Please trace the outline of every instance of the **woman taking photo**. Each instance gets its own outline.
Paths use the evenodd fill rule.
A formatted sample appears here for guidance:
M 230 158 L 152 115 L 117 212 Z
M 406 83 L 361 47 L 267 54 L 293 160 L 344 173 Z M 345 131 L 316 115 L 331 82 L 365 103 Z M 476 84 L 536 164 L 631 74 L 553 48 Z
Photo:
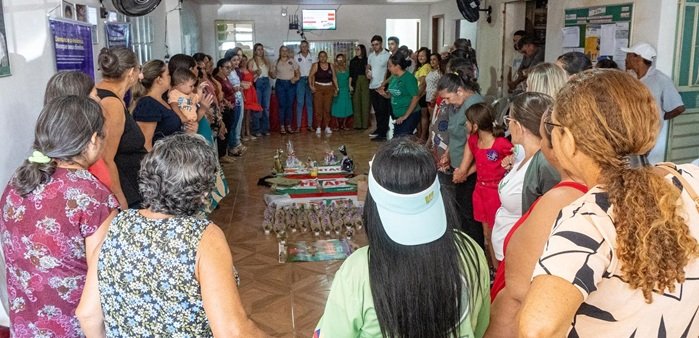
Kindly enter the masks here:
M 144 135 L 127 108 L 123 99 L 127 91 L 140 80 L 142 74 L 135 54 L 130 49 L 116 47 L 102 49 L 98 57 L 99 68 L 102 73 L 103 80 L 96 85 L 98 95 L 101 99 L 101 104 L 104 109 L 106 134 L 103 157 L 109 169 L 112 183 L 112 191 L 118 199 L 121 209 L 140 207 L 141 198 L 138 188 L 137 174 L 140 167 L 141 160 L 146 153 Z
M 353 115 L 352 107 L 352 103 L 350 91 L 351 84 L 349 71 L 347 67 L 345 56 L 344 54 L 338 54 L 336 57 L 334 66 L 338 87 L 338 94 L 334 97 L 331 109 L 331 115 L 338 120 L 338 129 L 345 130 L 349 130 L 349 126 L 348 119 Z
M 143 79 L 134 88 L 134 98 L 136 105 L 133 111 L 133 116 L 141 130 L 145 138 L 145 147 L 149 152 L 155 142 L 167 136 L 182 131 L 182 124 L 180 119 L 177 115 L 163 99 L 163 94 L 169 90 L 171 81 L 167 65 L 162 60 L 153 60 L 143 64 Z
M 483 252 L 474 241 L 457 229 L 458 218 L 446 190 L 441 189 L 433 157 L 426 148 L 406 138 L 395 138 L 379 148 L 370 166 L 368 193 L 364 211 L 364 222 L 369 245 L 355 251 L 341 266 L 334 278 L 323 315 L 315 332 L 315 337 L 482 337 L 488 325 L 489 303 L 487 292 L 489 282 L 488 269 Z
M 649 89 L 633 76 L 620 71 L 595 69 L 575 75 L 557 96 L 550 123 L 554 152 L 562 168 L 581 179 L 591 189 L 588 193 L 561 211 L 534 271 L 532 283 L 520 313 L 519 337 L 605 336 L 614 337 L 699 337 L 699 326 L 696 319 L 699 306 L 699 247 L 696 240 L 699 229 L 699 216 L 696 193 L 699 189 L 699 168 L 692 165 L 669 165 L 653 168 L 649 163 L 646 155 L 653 147 L 659 131 L 660 121 L 656 103 Z
M 326 135 L 333 134 L 329 126 L 330 122 L 330 113 L 333 97 L 338 94 L 338 87 L 336 75 L 331 64 L 328 61 L 328 57 L 326 51 L 321 51 L 318 55 L 318 62 L 314 63 L 311 69 L 309 77 L 309 84 L 313 97 L 313 102 L 314 120 L 317 126 L 316 133 L 319 136 L 324 128 Z
M 176 134 L 161 140 L 145 158 L 139 176 L 140 188 L 144 198 L 144 209 L 133 209 L 120 213 L 112 223 L 110 231 L 101 246 L 99 258 L 95 255 L 89 262 L 89 273 L 85 289 L 78 311 L 81 326 L 87 337 L 140 337 L 144 336 L 229 337 L 263 337 L 263 334 L 247 316 L 241 303 L 236 284 L 235 272 L 229 246 L 221 229 L 209 221 L 194 216 L 204 205 L 205 197 L 213 190 L 217 168 L 217 158 L 200 135 Z
M 279 56 L 275 64 L 275 69 L 276 79 L 275 83 L 276 95 L 279 106 L 279 111 L 280 133 L 283 135 L 288 133 L 292 134 L 296 132 L 291 125 L 293 114 L 293 105 L 296 94 L 296 83 L 300 77 L 299 66 L 293 58 L 293 53 L 285 46 L 281 46 L 279 50 Z
M 352 94 L 352 104 L 354 112 L 353 117 L 354 129 L 363 130 L 369 127 L 370 98 L 369 89 L 369 82 L 366 76 L 367 60 L 366 48 L 362 43 L 355 48 L 355 57 L 351 59 L 349 67 L 350 77 L 350 91 Z
M 412 74 L 406 71 L 411 62 L 406 52 L 401 49 L 389 58 L 388 69 L 392 76 L 389 80 L 388 91 L 384 91 L 383 87 L 378 89 L 377 92 L 384 97 L 391 99 L 392 111 L 394 121 L 394 137 L 412 135 L 420 120 L 419 103 L 419 90 L 417 80 Z
M 2 215 L 0 219 L 0 231 L 7 271 L 7 286 L 12 305 L 10 313 L 12 337 L 77 337 L 82 336 L 75 313 L 83 291 L 89 259 L 96 258 L 99 246 L 119 205 L 107 188 L 85 169 L 99 159 L 104 142 L 104 119 L 100 105 L 88 97 L 64 96 L 53 99 L 45 106 L 37 120 L 32 153 L 16 171 L 0 200 Z
M 253 50 L 253 57 L 248 64 L 248 69 L 254 74 L 256 91 L 258 96 L 258 102 L 264 109 L 260 112 L 253 112 L 251 120 L 253 135 L 258 137 L 263 135 L 267 136 L 270 135 L 269 130 L 269 114 L 271 94 L 271 85 L 270 78 L 275 78 L 274 69 L 265 55 L 264 46 L 260 43 L 255 43 Z

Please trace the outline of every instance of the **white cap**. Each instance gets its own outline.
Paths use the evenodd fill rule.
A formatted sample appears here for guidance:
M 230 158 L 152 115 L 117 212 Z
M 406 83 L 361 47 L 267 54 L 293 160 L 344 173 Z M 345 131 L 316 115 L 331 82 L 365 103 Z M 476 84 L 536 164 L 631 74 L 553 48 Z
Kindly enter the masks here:
M 650 61 L 654 61 L 657 54 L 655 49 L 649 44 L 644 42 L 636 44 L 629 48 L 621 48 L 621 51 L 628 53 L 632 53 L 638 55 L 644 59 Z
M 447 222 L 445 208 L 440 189 L 441 185 L 436 175 L 433 184 L 424 190 L 413 194 L 399 194 L 385 188 L 376 181 L 370 167 L 368 179 L 368 190 L 376 205 L 381 222 L 387 235 L 396 243 L 407 246 L 425 244 L 439 239 L 445 234 L 447 227 Z

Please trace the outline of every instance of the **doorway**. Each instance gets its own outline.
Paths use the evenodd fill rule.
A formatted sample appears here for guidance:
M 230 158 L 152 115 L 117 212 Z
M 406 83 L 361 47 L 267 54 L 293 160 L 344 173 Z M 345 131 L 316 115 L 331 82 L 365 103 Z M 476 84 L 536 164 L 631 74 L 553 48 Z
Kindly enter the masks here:
M 400 45 L 404 45 L 415 51 L 419 48 L 420 42 L 420 19 L 386 19 L 386 37 L 384 40 L 385 46 L 387 46 L 387 38 L 393 36 L 398 37 L 400 41 Z
M 467 39 L 471 41 L 471 46 L 477 50 L 477 22 L 470 22 L 461 18 L 460 20 L 456 20 L 456 24 L 455 39 L 463 38 Z
M 432 16 L 432 52 L 439 52 L 444 44 L 444 15 Z

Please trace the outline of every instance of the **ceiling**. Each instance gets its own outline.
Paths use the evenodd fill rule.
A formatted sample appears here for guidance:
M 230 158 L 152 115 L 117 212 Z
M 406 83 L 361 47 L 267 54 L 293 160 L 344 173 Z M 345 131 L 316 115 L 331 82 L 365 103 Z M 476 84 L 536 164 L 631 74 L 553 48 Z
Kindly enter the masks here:
M 257 5 L 289 5 L 293 6 L 298 5 L 368 5 L 391 4 L 429 4 L 444 1 L 442 0 L 191 0 L 195 2 L 205 4 L 234 4 Z

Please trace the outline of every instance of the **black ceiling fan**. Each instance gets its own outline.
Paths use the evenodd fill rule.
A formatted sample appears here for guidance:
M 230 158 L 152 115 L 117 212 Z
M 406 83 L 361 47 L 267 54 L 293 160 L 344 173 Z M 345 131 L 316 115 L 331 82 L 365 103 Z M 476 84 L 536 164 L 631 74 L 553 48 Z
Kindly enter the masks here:
M 459 10 L 465 19 L 470 22 L 477 22 L 480 16 L 480 12 L 482 11 L 487 13 L 486 22 L 491 23 L 493 18 L 491 17 L 492 11 L 492 6 L 482 9 L 480 7 L 480 0 L 456 0 Z
M 142 16 L 147 14 L 151 12 L 160 4 L 161 0 L 111 0 L 111 2 L 114 7 L 118 12 L 127 16 L 133 17 Z M 104 6 L 104 0 L 100 0 L 100 4 L 101 2 Z

